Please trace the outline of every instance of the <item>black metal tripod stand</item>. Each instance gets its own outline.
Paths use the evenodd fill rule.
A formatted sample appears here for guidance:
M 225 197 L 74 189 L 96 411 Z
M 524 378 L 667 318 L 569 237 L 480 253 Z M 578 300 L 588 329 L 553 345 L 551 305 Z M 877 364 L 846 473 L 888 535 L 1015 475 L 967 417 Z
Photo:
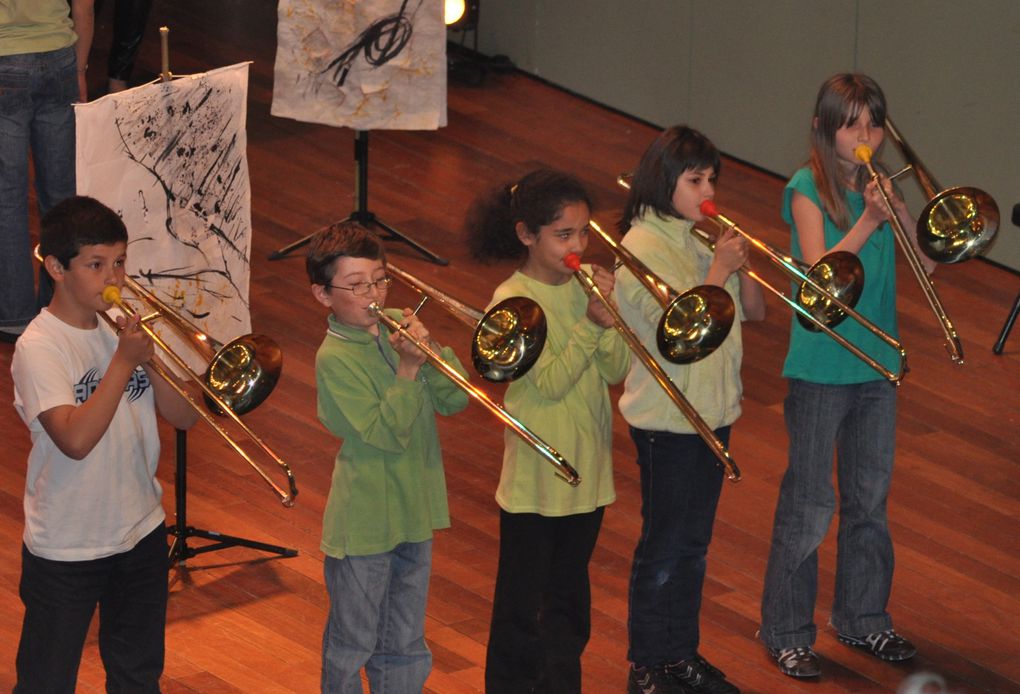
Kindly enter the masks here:
M 1020 293 L 1018 293 L 1013 305 L 1012 309 L 1000 333 L 1000 335 L 993 349 L 994 354 L 1002 354 L 1007 339 L 1012 329 L 1017 317 L 1020 312 Z
M 436 264 L 447 265 L 449 261 L 441 257 L 416 241 L 404 235 L 379 219 L 375 214 L 368 210 L 368 131 L 357 130 L 355 138 L 354 147 L 354 156 L 356 167 L 355 191 L 356 195 L 356 208 L 344 221 L 355 221 L 369 228 L 375 227 L 381 230 L 382 238 L 399 241 L 407 244 Z M 269 255 L 268 260 L 276 260 L 284 258 L 297 249 L 309 243 L 314 233 L 283 247 Z
M 192 527 L 187 525 L 186 508 L 187 478 L 187 433 L 182 430 L 176 430 L 176 442 L 175 523 L 167 525 L 167 533 L 174 537 L 169 552 L 170 566 L 185 566 L 186 560 L 200 554 L 236 546 L 242 546 L 287 557 L 292 557 L 298 554 L 297 550 Z M 198 547 L 189 547 L 186 540 L 191 537 L 198 537 L 214 543 Z

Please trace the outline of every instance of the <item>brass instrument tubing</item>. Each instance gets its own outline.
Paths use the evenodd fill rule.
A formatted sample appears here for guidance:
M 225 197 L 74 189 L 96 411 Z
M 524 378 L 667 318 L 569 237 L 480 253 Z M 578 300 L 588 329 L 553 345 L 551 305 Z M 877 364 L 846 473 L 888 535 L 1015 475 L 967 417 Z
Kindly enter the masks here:
M 580 259 L 574 254 L 566 257 L 565 262 L 587 294 L 596 296 L 613 318 L 614 326 L 627 343 L 632 351 L 674 403 L 681 411 L 716 456 L 724 469 L 729 480 L 736 482 L 741 479 L 740 470 L 723 444 L 693 406 L 689 402 L 625 322 L 615 306 L 603 295 L 593 280 L 580 266 Z
M 521 422 L 497 404 L 483 391 L 469 382 L 428 345 L 412 336 L 400 323 L 384 313 L 379 304 L 373 303 L 369 308 L 376 313 L 379 320 L 392 331 L 397 332 L 410 341 L 424 353 L 431 364 L 438 369 L 469 396 L 475 399 L 527 443 L 538 453 L 554 466 L 557 476 L 576 488 L 581 481 L 579 474 L 558 452 L 543 441 Z

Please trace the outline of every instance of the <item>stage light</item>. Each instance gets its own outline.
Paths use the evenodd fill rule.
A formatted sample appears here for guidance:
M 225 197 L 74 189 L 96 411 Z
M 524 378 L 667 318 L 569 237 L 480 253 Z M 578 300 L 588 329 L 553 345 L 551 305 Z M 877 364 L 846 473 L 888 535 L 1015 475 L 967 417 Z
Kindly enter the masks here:
M 445 0 L 445 24 L 448 26 L 452 25 L 462 18 L 466 10 L 466 6 L 464 0 Z
M 445 0 L 445 22 L 448 29 L 465 32 L 476 30 L 478 22 L 479 8 L 479 0 Z

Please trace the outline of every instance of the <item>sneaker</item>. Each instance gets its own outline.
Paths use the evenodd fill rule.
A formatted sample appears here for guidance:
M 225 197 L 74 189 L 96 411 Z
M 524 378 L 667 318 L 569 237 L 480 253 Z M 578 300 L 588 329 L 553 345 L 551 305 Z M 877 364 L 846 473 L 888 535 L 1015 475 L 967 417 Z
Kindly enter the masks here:
M 687 691 L 698 693 L 721 694 L 740 694 L 740 690 L 735 686 L 726 680 L 724 673 L 710 664 L 701 655 L 696 655 L 695 657 L 678 663 L 666 665 L 666 671 L 685 686 Z
M 628 685 L 627 690 L 628 694 L 689 694 L 693 691 L 680 683 L 669 673 L 665 667 L 651 668 L 632 666 L 629 670 Z
M 865 651 L 881 660 L 895 662 L 907 660 L 916 655 L 917 649 L 911 642 L 898 634 L 893 629 L 889 629 L 859 637 L 838 633 L 837 637 L 840 642 Z
M 781 672 L 785 675 L 797 678 L 819 677 L 821 673 L 820 661 L 818 656 L 811 647 L 794 647 L 779 649 L 768 648 L 768 654 L 778 665 Z

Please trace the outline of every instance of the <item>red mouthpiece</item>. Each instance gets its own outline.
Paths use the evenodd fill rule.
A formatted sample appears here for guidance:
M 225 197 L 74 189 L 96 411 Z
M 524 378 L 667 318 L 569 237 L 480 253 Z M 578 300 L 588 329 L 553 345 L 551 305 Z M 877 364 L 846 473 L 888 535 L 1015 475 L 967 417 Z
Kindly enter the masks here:
M 564 264 L 571 270 L 575 272 L 579 270 L 581 266 L 581 261 L 580 256 L 574 253 L 571 253 L 564 257 L 563 260 Z
M 708 217 L 714 217 L 719 214 L 718 210 L 713 200 L 706 199 L 699 206 L 701 213 Z

